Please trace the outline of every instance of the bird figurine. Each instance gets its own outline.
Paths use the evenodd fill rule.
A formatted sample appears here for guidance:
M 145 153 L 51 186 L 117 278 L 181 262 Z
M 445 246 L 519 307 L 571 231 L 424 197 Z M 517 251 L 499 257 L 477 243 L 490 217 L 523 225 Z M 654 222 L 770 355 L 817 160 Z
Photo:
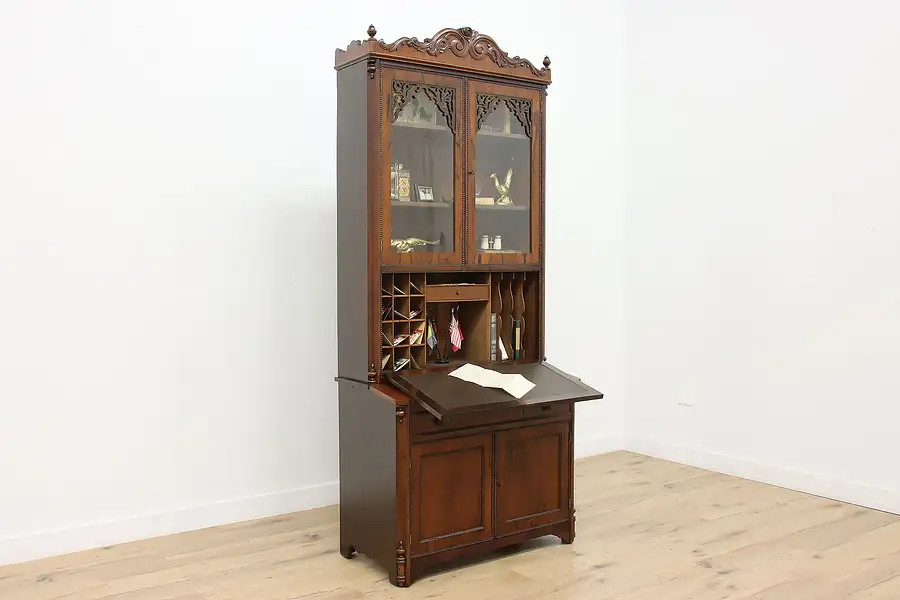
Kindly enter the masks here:
M 513 203 L 509 195 L 513 173 L 513 169 L 511 167 L 507 172 L 505 181 L 502 185 L 498 179 L 496 174 L 492 173 L 490 177 L 493 181 L 496 189 L 499 195 L 497 202 L 498 205 L 511 205 Z
M 431 241 L 420 238 L 412 237 L 401 239 L 391 239 L 390 244 L 398 253 L 409 253 L 413 252 L 414 248 L 420 246 L 433 245 L 437 245 L 441 243 L 444 234 L 441 234 L 438 240 Z

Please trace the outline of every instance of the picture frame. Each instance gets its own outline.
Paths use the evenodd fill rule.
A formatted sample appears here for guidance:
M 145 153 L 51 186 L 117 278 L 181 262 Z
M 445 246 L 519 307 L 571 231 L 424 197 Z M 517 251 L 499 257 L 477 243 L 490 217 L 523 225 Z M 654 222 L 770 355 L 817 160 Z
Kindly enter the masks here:
M 434 192 L 432 186 L 417 185 L 416 188 L 418 201 L 423 202 L 434 202 Z

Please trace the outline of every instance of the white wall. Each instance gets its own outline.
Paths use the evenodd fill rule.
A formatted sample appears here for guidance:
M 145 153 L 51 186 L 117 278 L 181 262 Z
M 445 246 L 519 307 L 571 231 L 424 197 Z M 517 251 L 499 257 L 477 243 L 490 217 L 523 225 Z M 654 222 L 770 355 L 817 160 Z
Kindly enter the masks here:
M 621 3 L 569 2 L 553 7 L 472 3 L 471 8 L 397 1 L 389 4 L 269 1 L 3 1 L 0 10 L 0 564 L 126 540 L 332 503 L 337 499 L 337 440 L 335 371 L 335 97 L 334 48 L 362 36 L 371 21 L 383 37 L 427 36 L 442 27 L 469 25 L 495 36 L 504 48 L 538 62 L 548 53 L 553 60 L 548 143 L 548 358 L 608 393 L 609 400 L 579 408 L 578 453 L 608 449 L 621 432 L 622 363 L 623 167 Z M 597 38 L 597 54 L 584 54 L 574 41 Z M 589 263 L 593 275 L 586 285 L 573 283 Z
M 855 2 L 824 1 L 648 0 L 629 3 L 626 13 L 627 228 L 627 432 L 633 449 L 848 500 L 900 512 L 900 436 L 896 433 L 900 415 L 900 165 L 900 5 L 891 0 Z

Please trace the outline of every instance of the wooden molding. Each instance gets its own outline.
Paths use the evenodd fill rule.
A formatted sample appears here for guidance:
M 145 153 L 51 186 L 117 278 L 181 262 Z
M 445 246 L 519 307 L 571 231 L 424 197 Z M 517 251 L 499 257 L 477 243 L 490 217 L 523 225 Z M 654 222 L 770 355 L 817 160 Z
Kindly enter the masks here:
M 345 49 L 335 49 L 335 68 L 340 68 L 368 56 L 372 57 L 449 67 L 465 71 L 486 73 L 506 78 L 523 80 L 547 84 L 551 83 L 550 61 L 548 57 L 544 58 L 540 69 L 530 61 L 518 56 L 511 56 L 502 50 L 493 38 L 468 27 L 442 29 L 432 36 L 420 41 L 415 37 L 402 37 L 390 43 L 375 38 L 377 31 L 371 24 L 367 31 L 368 39 L 352 41 Z

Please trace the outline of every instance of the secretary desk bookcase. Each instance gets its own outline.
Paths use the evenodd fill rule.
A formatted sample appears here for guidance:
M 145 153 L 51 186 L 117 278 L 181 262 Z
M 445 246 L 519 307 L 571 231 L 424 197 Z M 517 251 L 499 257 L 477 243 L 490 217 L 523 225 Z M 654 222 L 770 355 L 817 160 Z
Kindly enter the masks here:
M 601 393 L 546 363 L 544 352 L 545 111 L 550 61 L 545 57 L 542 68 L 503 52 L 492 38 L 466 27 L 444 29 L 427 39 L 405 38 L 385 44 L 370 25 L 367 38 L 336 51 L 337 87 L 338 372 L 340 439 L 340 553 L 348 559 L 358 550 L 386 570 L 393 585 L 408 586 L 431 566 L 541 536 L 556 535 L 566 544 L 574 540 L 573 454 L 574 402 L 602 398 Z M 449 371 L 468 362 L 527 377 L 536 386 L 522 398 L 447 376 Z M 461 344 L 451 334 L 451 322 L 459 325 Z

